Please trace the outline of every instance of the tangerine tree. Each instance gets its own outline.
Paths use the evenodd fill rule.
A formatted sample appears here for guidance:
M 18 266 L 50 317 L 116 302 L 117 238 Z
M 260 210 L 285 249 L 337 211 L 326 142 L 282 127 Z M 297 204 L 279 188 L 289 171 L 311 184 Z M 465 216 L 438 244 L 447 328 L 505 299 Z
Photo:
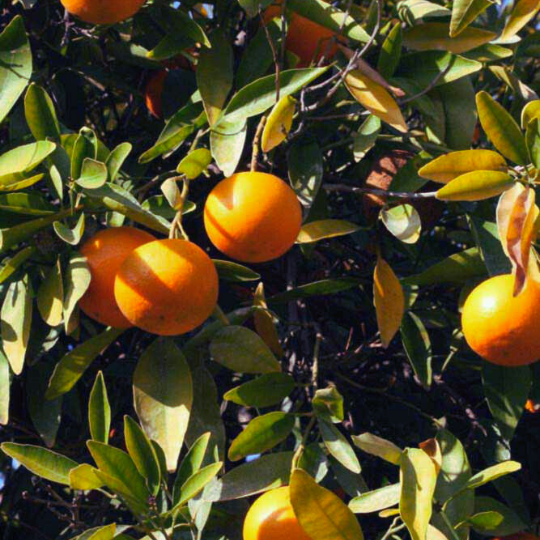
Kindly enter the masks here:
M 208 0 L 6 0 L 0 14 L 0 529 L 3 539 L 57 540 L 364 540 L 466 540 L 477 536 L 534 540 L 540 522 L 540 363 L 540 275 L 537 254 L 540 213 L 535 194 L 540 183 L 540 54 L 539 0 Z

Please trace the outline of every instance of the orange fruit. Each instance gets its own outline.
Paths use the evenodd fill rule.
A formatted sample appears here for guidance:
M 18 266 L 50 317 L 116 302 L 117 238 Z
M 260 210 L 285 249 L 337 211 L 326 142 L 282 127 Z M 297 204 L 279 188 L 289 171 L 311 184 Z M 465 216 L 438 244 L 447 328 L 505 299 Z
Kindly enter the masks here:
M 538 315 L 540 311 L 540 283 L 531 278 L 528 279 L 524 290 L 517 296 L 513 297 L 514 279 L 512 275 L 507 274 L 493 277 L 485 281 L 475 288 L 467 298 L 463 307 L 462 320 L 463 332 L 468 343 L 473 350 L 486 360 L 496 364 L 507 366 L 520 366 L 532 363 L 540 359 L 540 332 L 538 326 Z
M 168 72 L 167 70 L 160 70 L 152 73 L 147 82 L 145 90 L 145 102 L 147 107 L 151 114 L 158 118 L 161 118 L 163 114 L 162 103 L 162 96 L 164 87 Z
M 114 290 L 114 294 L 119 307 L 126 318 L 134 325 L 154 334 L 169 336 L 183 334 L 202 324 L 212 313 L 216 307 L 218 295 L 218 275 L 213 262 L 203 250 L 191 242 L 178 239 L 165 239 L 152 242 L 135 249 L 123 262 L 116 276 Z
M 144 231 L 130 227 L 119 227 L 102 230 L 85 242 L 80 251 L 85 256 L 91 272 L 91 282 L 89 288 L 79 302 L 79 306 L 88 316 L 105 325 L 120 328 L 127 328 L 132 325 L 122 314 L 118 307 L 114 298 L 114 282 L 116 273 L 127 256 L 136 248 L 142 245 L 155 240 L 153 236 Z
M 295 12 L 291 11 L 287 37 L 286 42 L 286 48 L 300 59 L 297 67 L 307 67 L 313 62 L 317 62 L 324 54 L 327 59 L 331 59 L 337 52 L 337 45 L 334 39 L 335 34 L 333 31 L 310 20 L 300 15 Z M 281 4 L 282 0 L 277 0 L 275 4 L 271 5 L 264 13 L 264 21 L 268 22 L 277 17 L 281 17 Z
M 523 531 L 518 533 L 517 533 L 503 537 L 499 537 L 492 539 L 495 540 L 540 540 L 540 537 L 528 532 Z
M 207 233 L 213 244 L 221 251 L 232 258 L 244 262 L 265 262 L 279 257 L 289 250 L 295 242 L 301 227 L 302 215 L 300 204 L 293 190 L 279 178 L 273 175 L 257 172 L 243 172 L 234 175 L 220 182 L 209 195 L 205 204 L 204 221 Z
M 136 14 L 143 5 L 146 0 L 61 0 L 62 4 L 68 12 L 86 22 L 94 24 L 113 24 L 127 19 Z
M 295 515 L 290 501 L 289 488 L 288 486 L 275 489 L 267 492 L 257 499 L 248 512 L 245 519 L 243 531 L 243 540 L 312 540 L 302 528 Z
M 540 412 L 540 404 L 538 403 L 533 400 L 529 399 L 526 403 L 525 408 L 527 411 L 533 414 Z

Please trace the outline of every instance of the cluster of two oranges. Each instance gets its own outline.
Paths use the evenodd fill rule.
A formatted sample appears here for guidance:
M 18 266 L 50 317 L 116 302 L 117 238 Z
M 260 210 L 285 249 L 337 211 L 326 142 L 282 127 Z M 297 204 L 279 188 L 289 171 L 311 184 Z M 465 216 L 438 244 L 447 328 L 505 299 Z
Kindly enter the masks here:
M 91 272 L 91 283 L 79 306 L 86 314 L 105 325 L 122 328 L 134 325 L 146 331 L 161 335 L 178 335 L 188 332 L 203 323 L 215 309 L 219 291 L 217 271 L 213 262 L 201 248 L 189 241 L 177 239 L 157 240 L 147 232 L 129 226 L 102 230 L 83 245 L 81 252 L 86 258 Z M 204 220 L 206 231 L 211 241 L 221 252 L 241 262 L 260 263 L 280 257 L 294 244 L 301 226 L 302 216 L 301 207 L 293 190 L 278 177 L 265 173 L 248 172 L 237 174 L 220 182 L 208 196 L 204 211 Z

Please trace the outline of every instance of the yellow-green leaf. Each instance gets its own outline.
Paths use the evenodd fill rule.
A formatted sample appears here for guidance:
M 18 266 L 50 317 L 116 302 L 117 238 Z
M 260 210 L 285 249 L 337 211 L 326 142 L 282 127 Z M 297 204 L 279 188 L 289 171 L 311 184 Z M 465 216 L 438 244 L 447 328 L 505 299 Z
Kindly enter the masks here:
M 436 182 L 446 184 L 452 180 L 466 173 L 481 170 L 487 171 L 491 170 L 495 171 L 506 170 L 507 165 L 504 157 L 498 153 L 491 150 L 475 149 L 452 152 L 441 156 L 431 161 L 422 167 L 418 172 L 419 176 L 432 180 Z
M 387 440 L 367 432 L 358 436 L 353 436 L 353 443 L 365 452 L 383 459 L 395 465 L 399 465 L 401 458 L 402 450 L 393 443 Z
M 482 91 L 477 94 L 476 99 L 479 117 L 482 126 L 488 137 L 495 147 L 506 157 L 516 163 L 522 165 L 528 164 L 529 158 L 524 136 L 517 123 L 511 115 L 485 91 Z
M 450 32 L 449 25 L 445 23 L 428 23 L 415 26 L 404 33 L 404 43 L 408 48 L 419 51 L 436 50 L 441 50 L 450 52 L 456 54 L 460 54 L 471 50 L 491 41 L 496 38 L 496 34 L 482 29 L 469 27 L 464 29 L 455 37 L 450 37 Z
M 494 171 L 474 171 L 457 177 L 437 192 L 437 198 L 441 200 L 450 201 L 477 201 L 493 197 L 499 195 L 507 189 L 514 183 L 514 179 L 506 172 Z
M 0 326 L 1 332 L 3 350 L 14 373 L 18 375 L 22 372 L 29 340 L 32 316 L 32 297 L 28 275 L 21 280 L 11 283 L 8 289 L 2 305 Z
M 60 257 L 52 268 L 50 268 L 38 291 L 37 298 L 37 305 L 42 318 L 48 325 L 53 327 L 57 326 L 62 322 L 63 314 L 63 302 L 64 298 L 61 265 Z
M 285 140 L 292 126 L 293 118 L 297 101 L 291 96 L 285 96 L 278 101 L 269 115 L 263 131 L 261 145 L 262 151 L 266 153 L 278 146 Z
M 81 490 L 83 491 L 102 488 L 103 483 L 96 474 L 97 469 L 89 464 L 83 464 L 74 468 L 69 471 L 69 484 L 71 489 L 76 490 Z
M 256 308 L 254 312 L 254 323 L 256 332 L 263 340 L 271 350 L 275 354 L 280 358 L 283 354 L 283 350 L 280 343 L 279 337 L 273 316 L 269 310 L 266 301 L 264 291 L 264 284 L 261 282 L 256 289 L 253 300 L 253 306 Z
M 416 208 L 409 204 L 402 204 L 390 208 L 386 206 L 381 212 L 380 216 L 383 223 L 390 233 L 402 242 L 410 244 L 416 243 L 420 237 L 422 226 L 420 216 Z
M 353 223 L 344 220 L 330 219 L 325 220 L 315 221 L 306 224 L 302 227 L 297 238 L 296 242 L 300 244 L 312 243 L 322 240 L 351 234 L 359 230 L 359 226 Z
M 502 43 L 510 40 L 533 19 L 540 9 L 540 3 L 536 0 L 518 0 L 513 9 L 502 33 L 499 39 Z
M 437 481 L 436 465 L 427 453 L 420 449 L 406 449 L 402 456 L 400 472 L 401 493 L 400 504 L 400 515 L 407 527 L 413 540 L 426 540 L 427 531 L 432 514 L 433 498 Z
M 397 484 L 391 484 L 383 487 L 360 495 L 352 499 L 349 503 L 349 508 L 355 513 L 366 513 L 377 512 L 398 504 L 400 499 L 401 487 L 399 483 Z
M 521 470 L 521 464 L 515 461 L 505 461 L 487 468 L 471 477 L 461 489 L 475 489 L 508 474 Z
M 408 128 L 402 113 L 396 101 L 385 88 L 365 75 L 359 70 L 354 70 L 346 76 L 345 83 L 349 91 L 360 104 L 373 114 L 396 129 L 401 132 L 407 132 Z
M 374 302 L 376 310 L 377 320 L 383 346 L 387 347 L 396 333 L 400 328 L 404 313 L 405 307 L 404 293 L 400 282 L 392 269 L 385 260 L 379 257 L 375 268 L 374 277 Z
M 363 540 L 363 532 L 355 516 L 345 503 L 334 493 L 318 485 L 309 474 L 301 469 L 296 469 L 292 472 L 290 484 L 290 496 L 294 512 L 306 534 L 313 540 Z
M 454 0 L 452 7 L 452 17 L 450 25 L 450 37 L 454 37 L 458 35 L 484 11 L 493 4 L 493 0 Z
M 529 101 L 522 110 L 521 117 L 521 128 L 526 129 L 530 121 L 536 118 L 540 118 L 540 100 Z

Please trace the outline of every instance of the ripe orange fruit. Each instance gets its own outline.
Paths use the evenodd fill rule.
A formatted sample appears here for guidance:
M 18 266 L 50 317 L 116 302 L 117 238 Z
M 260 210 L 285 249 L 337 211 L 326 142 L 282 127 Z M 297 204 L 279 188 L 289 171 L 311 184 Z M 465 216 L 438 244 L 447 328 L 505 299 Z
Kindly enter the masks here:
M 68 12 L 86 22 L 94 24 L 113 24 L 128 19 L 137 13 L 146 0 L 61 0 L 61 2 Z
M 531 399 L 528 399 L 525 406 L 525 409 L 529 412 L 533 414 L 540 412 L 540 403 L 538 403 Z
M 314 22 L 292 11 L 291 14 L 286 42 L 286 49 L 298 56 L 300 60 L 297 67 L 307 67 L 313 62 L 317 62 L 324 54 L 327 59 L 331 59 L 337 52 L 337 46 L 336 41 L 331 39 L 336 35 L 333 31 Z M 281 6 L 282 0 L 276 0 L 276 3 L 268 8 L 264 14 L 264 21 L 268 22 L 277 17 L 281 17 Z
M 482 283 L 471 292 L 464 304 L 462 316 L 462 325 L 465 338 L 472 349 L 486 360 L 496 364 L 507 366 L 520 366 L 529 364 L 540 359 L 540 332 L 538 328 L 538 315 L 540 311 L 540 283 L 529 277 L 524 290 L 517 297 L 513 297 L 514 277 L 508 274 L 493 277 Z
M 248 512 L 245 519 L 243 531 L 243 540 L 312 540 L 301 527 L 294 513 L 290 500 L 289 487 L 281 487 L 267 492 L 257 499 Z
M 114 282 L 116 273 L 127 256 L 136 248 L 142 245 L 155 240 L 153 236 L 144 231 L 130 227 L 119 227 L 102 230 L 85 242 L 80 251 L 86 257 L 91 273 L 91 282 L 89 288 L 79 302 L 80 308 L 90 317 L 105 325 L 120 328 L 127 328 L 132 325 L 122 314 L 118 307 L 114 298 Z
M 124 261 L 116 275 L 114 293 L 118 306 L 126 318 L 134 325 L 154 334 L 163 335 L 178 335 L 188 332 L 203 323 L 211 314 L 216 306 L 218 295 L 218 275 L 213 262 L 203 250 L 191 242 L 177 239 L 165 239 L 152 242 L 135 249 Z
M 145 90 L 145 102 L 147 107 L 151 114 L 158 118 L 161 118 L 163 114 L 162 101 L 162 96 L 164 87 L 168 72 L 167 70 L 160 70 L 152 73 L 148 80 Z
M 273 175 L 256 172 L 243 172 L 234 175 L 220 182 L 209 195 L 205 205 L 204 220 L 207 233 L 213 244 L 221 251 L 236 260 L 255 263 L 268 261 L 279 257 L 289 250 L 296 240 L 301 227 L 302 215 L 300 204 L 294 192 L 285 182 Z
M 540 537 L 528 532 L 523 531 L 518 533 L 517 533 L 503 537 L 498 537 L 492 539 L 494 540 L 540 540 Z

